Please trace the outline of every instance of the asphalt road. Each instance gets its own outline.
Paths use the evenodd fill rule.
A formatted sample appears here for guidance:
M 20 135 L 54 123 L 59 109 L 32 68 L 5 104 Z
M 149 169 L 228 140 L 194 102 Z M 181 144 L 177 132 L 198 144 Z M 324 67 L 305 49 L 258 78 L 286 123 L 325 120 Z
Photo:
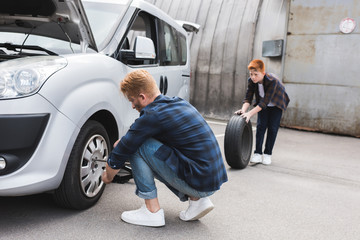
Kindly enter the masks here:
M 234 170 L 227 166 L 229 181 L 211 197 L 216 209 L 197 222 L 182 222 L 178 217 L 179 212 L 187 207 L 187 203 L 182 203 L 159 182 L 158 187 L 160 203 L 165 212 L 166 226 L 161 228 L 151 228 L 130 225 L 119 220 L 121 212 L 141 207 L 142 200 L 134 195 L 135 186 L 133 180 L 125 184 L 108 184 L 102 197 L 96 206 L 85 211 L 75 211 L 58 208 L 47 194 L 23 197 L 0 198 L 0 239 L 25 239 L 48 240 L 67 239 L 71 240 L 82 239 L 91 240 L 108 239 L 208 239 L 274 239 L 278 240 L 285 239 L 348 240 L 360 239 L 360 159 L 360 139 L 280 128 L 273 154 L 273 163 L 269 166 L 259 165 L 249 166 L 243 170 Z M 225 123 L 208 120 L 223 150 Z

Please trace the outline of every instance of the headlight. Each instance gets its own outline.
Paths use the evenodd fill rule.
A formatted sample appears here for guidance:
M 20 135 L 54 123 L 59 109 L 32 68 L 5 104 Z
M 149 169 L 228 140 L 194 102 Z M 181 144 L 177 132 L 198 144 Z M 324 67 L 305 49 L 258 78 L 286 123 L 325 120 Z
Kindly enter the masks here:
M 42 57 L 33 57 L 18 59 L 0 63 L 0 99 L 22 97 L 31 95 L 37 92 L 46 80 L 53 74 L 67 65 L 67 60 L 61 57 L 51 56 L 46 56 Z

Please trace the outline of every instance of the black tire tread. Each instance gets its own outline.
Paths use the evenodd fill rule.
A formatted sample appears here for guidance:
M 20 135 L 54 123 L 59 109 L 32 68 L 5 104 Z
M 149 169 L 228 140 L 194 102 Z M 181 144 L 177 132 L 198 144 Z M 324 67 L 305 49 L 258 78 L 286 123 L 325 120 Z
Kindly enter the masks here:
M 241 169 L 245 168 L 248 164 L 251 156 L 253 136 L 252 135 L 252 126 L 250 121 L 246 123 L 245 119 L 238 115 L 233 115 L 226 126 L 224 142 L 225 157 L 227 162 L 230 167 L 237 169 Z M 243 134 L 248 134 L 248 144 L 244 144 L 247 149 L 240 149 L 244 147 L 243 138 Z

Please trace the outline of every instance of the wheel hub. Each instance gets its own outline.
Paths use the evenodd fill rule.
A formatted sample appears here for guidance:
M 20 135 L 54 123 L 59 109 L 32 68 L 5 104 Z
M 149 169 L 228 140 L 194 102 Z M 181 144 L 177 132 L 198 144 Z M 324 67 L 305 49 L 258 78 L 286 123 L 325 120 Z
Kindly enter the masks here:
M 100 135 L 94 135 L 88 141 L 84 148 L 81 166 L 81 183 L 82 189 L 84 193 L 87 197 L 91 197 L 95 196 L 101 189 L 104 184 L 101 179 L 102 174 L 105 168 L 106 160 L 109 153 L 107 145 L 105 139 Z

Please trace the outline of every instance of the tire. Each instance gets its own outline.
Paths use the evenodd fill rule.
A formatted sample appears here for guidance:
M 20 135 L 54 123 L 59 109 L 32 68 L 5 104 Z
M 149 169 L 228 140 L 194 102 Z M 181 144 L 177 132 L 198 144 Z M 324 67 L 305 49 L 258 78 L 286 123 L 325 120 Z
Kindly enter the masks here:
M 226 161 L 230 167 L 237 169 L 244 169 L 248 165 L 252 151 L 253 139 L 253 135 L 251 122 L 246 123 L 245 119 L 238 115 L 233 115 L 226 126 L 224 143 L 225 155 Z
M 56 189 L 53 195 L 55 202 L 62 207 L 81 210 L 86 209 L 96 204 L 104 191 L 105 185 L 102 181 L 101 177 L 106 165 L 106 161 L 109 155 L 110 143 L 108 135 L 104 127 L 100 123 L 90 120 L 81 129 L 79 134 L 76 140 L 69 158 L 63 179 L 58 189 Z

